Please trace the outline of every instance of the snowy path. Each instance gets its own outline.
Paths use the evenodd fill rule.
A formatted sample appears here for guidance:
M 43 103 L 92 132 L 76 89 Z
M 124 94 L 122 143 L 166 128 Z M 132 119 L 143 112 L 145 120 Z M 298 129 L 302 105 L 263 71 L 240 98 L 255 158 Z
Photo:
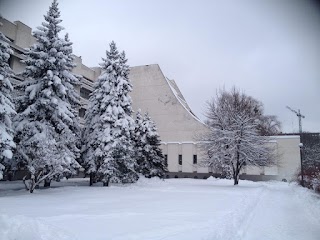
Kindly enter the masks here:
M 259 204 L 253 211 L 253 215 L 242 239 L 253 240 L 264 238 L 269 240 L 278 239 L 289 239 L 293 240 L 310 239 L 320 239 L 320 216 L 310 211 L 313 211 L 307 207 L 307 201 L 304 205 L 302 196 L 297 194 L 293 189 L 286 186 L 276 186 L 278 187 L 268 188 Z M 320 204 L 319 200 L 318 204 Z
M 7 240 L 54 240 L 62 239 L 95 240 L 141 240 L 145 239 L 160 240 L 195 240 L 199 239 L 212 240 L 231 240 L 235 239 L 250 240 L 256 239 L 279 240 L 292 239 L 319 240 L 320 232 L 320 199 L 310 191 L 284 183 L 255 183 L 247 181 L 241 181 L 239 186 L 233 186 L 230 180 L 211 180 L 171 179 L 166 181 L 154 180 L 148 181 L 144 180 L 132 185 L 105 188 L 101 187 L 73 186 L 56 188 L 38 191 L 33 194 L 29 194 L 22 190 L 8 191 L 10 184 L 0 186 L 0 240 Z M 73 182 L 72 185 L 87 185 L 80 178 L 79 182 Z M 18 189 L 20 184 L 12 185 L 13 189 Z

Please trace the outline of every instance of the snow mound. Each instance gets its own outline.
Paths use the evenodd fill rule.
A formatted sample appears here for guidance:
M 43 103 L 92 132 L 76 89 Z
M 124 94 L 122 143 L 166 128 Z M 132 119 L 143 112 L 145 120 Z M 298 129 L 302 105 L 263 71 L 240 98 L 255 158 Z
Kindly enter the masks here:
M 162 185 L 166 183 L 165 182 L 164 180 L 157 177 L 147 178 L 142 175 L 140 175 L 138 180 L 135 184 L 135 185 L 140 186 L 158 185 Z
M 265 181 L 256 182 L 249 180 L 239 180 L 239 182 L 238 186 L 246 186 L 244 187 L 250 186 L 257 187 L 262 186 L 266 186 L 270 187 L 272 185 L 273 181 L 263 182 Z M 226 186 L 230 185 L 234 185 L 234 180 L 232 179 L 220 178 L 216 178 L 212 176 L 211 176 L 207 178 L 207 181 L 211 182 L 215 185 L 226 185 Z M 280 184 L 282 184 L 281 182 L 275 181 L 274 180 L 274 184 L 276 187 Z M 285 185 L 288 185 L 286 182 Z
M 291 183 L 290 186 L 292 187 L 296 197 L 305 203 L 305 207 L 309 213 L 309 214 L 315 218 L 316 218 L 320 225 L 320 218 L 319 220 L 320 212 L 320 199 L 318 194 L 311 190 L 300 186 L 296 183 Z
M 64 231 L 53 226 L 48 225 L 35 219 L 22 216 L 18 216 L 10 217 L 6 215 L 0 215 L 0 239 L 3 240 L 62 240 L 77 239 L 73 236 L 72 236 Z
M 216 178 L 212 176 L 211 176 L 207 178 L 207 181 L 216 181 L 220 179 L 218 178 Z

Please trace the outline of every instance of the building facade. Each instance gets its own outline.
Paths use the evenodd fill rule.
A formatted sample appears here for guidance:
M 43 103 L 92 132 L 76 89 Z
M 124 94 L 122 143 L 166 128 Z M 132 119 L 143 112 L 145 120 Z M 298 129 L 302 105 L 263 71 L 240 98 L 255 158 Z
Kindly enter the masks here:
M 130 68 L 130 79 L 133 85 L 133 90 L 131 94 L 134 112 L 140 109 L 144 112 L 148 112 L 151 117 L 156 123 L 162 144 L 161 147 L 168 164 L 168 172 L 167 177 L 182 177 L 205 178 L 211 175 L 220 175 L 213 172 L 213 169 L 206 167 L 202 167 L 198 164 L 203 160 L 201 154 L 196 138 L 197 134 L 207 131 L 207 127 L 200 120 L 191 110 L 174 80 L 167 79 L 157 64 L 149 65 L 139 66 Z M 266 168 L 260 168 L 248 167 L 242 171 L 241 179 L 262 180 L 283 180 L 281 179 L 292 180 L 300 167 L 300 155 L 299 146 L 300 140 L 299 136 L 279 136 L 273 138 L 270 141 L 279 157 L 277 166 Z M 0 26 L 0 31 L 9 39 L 13 53 L 10 58 L 9 63 L 15 74 L 14 79 L 12 79 L 13 85 L 23 81 L 21 74 L 25 67 L 20 60 L 22 59 L 25 52 L 24 48 L 28 48 L 35 42 L 31 28 L 19 21 L 11 22 L 1 17 L 2 26 Z M 75 62 L 77 66 L 72 71 L 81 76 L 81 85 L 78 90 L 81 98 L 81 106 L 79 110 L 80 121 L 83 125 L 83 118 L 88 105 L 89 96 L 93 89 L 94 82 L 101 73 L 100 67 L 90 68 L 84 65 L 80 57 L 75 56 Z

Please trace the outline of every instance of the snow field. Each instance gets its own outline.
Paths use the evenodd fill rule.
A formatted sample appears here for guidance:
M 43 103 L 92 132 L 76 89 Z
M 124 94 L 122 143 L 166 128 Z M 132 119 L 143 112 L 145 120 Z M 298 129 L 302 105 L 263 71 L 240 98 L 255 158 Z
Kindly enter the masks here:
M 107 239 L 124 240 L 147 239 L 164 239 L 168 240 L 179 239 L 187 240 L 202 239 L 210 240 L 247 239 L 292 239 L 317 240 L 320 235 L 320 200 L 318 196 L 307 190 L 294 185 L 280 182 L 260 182 L 240 181 L 240 186 L 233 186 L 231 180 L 218 180 L 213 178 L 206 180 L 184 179 L 169 179 L 164 181 L 157 179 L 141 179 L 136 184 L 111 186 L 107 188 L 98 186 L 88 187 L 88 179 L 74 179 L 54 184 L 52 189 L 37 190 L 34 194 L 30 194 L 24 190 L 18 190 L 19 183 L 0 183 L 0 203 L 2 207 L 0 211 L 0 239 L 9 240 L 16 239 L 20 240 L 71 239 Z M 13 186 L 15 190 L 7 190 Z

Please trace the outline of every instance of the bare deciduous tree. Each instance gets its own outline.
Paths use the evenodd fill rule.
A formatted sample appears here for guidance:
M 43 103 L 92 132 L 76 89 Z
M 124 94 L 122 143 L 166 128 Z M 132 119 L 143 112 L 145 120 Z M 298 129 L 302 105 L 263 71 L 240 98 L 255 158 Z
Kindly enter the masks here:
M 234 184 L 237 185 L 239 181 L 239 175 L 242 168 L 246 165 L 256 166 L 260 167 L 273 165 L 274 161 L 273 150 L 268 143 L 271 138 L 260 135 L 258 127 L 261 122 L 260 120 L 263 116 L 262 103 L 253 98 L 246 95 L 238 90 L 234 88 L 229 92 L 222 90 L 217 93 L 216 98 L 209 102 L 206 115 L 209 131 L 198 137 L 201 143 L 202 149 L 206 155 L 206 159 L 202 164 L 212 167 L 217 171 L 223 172 L 228 176 L 234 178 Z
M 266 136 L 272 136 L 277 135 L 281 133 L 281 124 L 277 117 L 273 115 L 266 115 L 260 114 L 262 115 L 258 116 L 259 122 L 257 126 L 258 131 L 259 135 Z

